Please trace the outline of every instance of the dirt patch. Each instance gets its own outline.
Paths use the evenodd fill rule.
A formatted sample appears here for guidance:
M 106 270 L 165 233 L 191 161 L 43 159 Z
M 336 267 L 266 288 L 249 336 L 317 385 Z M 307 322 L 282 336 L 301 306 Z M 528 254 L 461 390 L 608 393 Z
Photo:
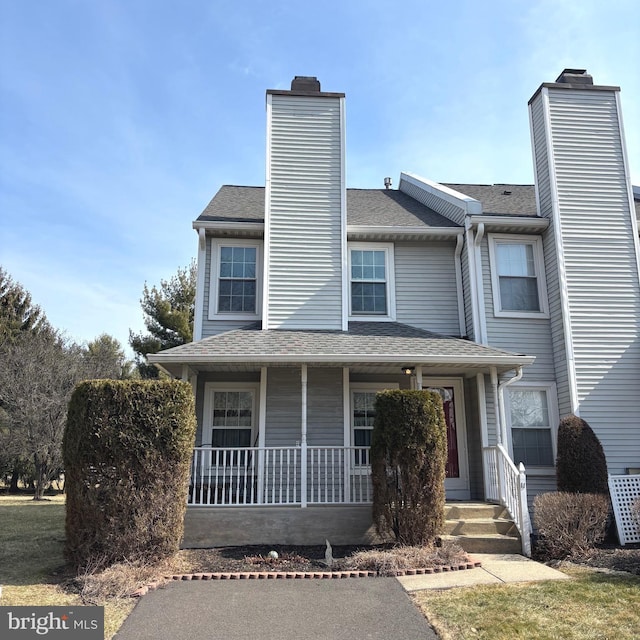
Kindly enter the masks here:
M 328 564 L 325 557 L 326 549 L 325 545 L 307 546 L 262 545 L 185 550 L 179 552 L 175 562 L 184 573 L 268 571 L 277 572 L 297 572 L 338 571 L 353 569 L 361 569 L 376 570 L 376 561 L 380 566 L 380 571 L 391 570 L 390 556 L 396 555 L 398 563 L 406 561 L 398 552 L 399 548 L 389 545 L 359 546 L 332 546 L 332 555 L 333 561 Z M 456 565 L 469 562 L 468 555 L 456 544 L 425 550 L 416 561 L 421 565 L 412 568 L 427 568 L 448 565 Z M 393 569 L 405 568 L 394 564 Z M 361 563 L 367 563 L 366 567 Z

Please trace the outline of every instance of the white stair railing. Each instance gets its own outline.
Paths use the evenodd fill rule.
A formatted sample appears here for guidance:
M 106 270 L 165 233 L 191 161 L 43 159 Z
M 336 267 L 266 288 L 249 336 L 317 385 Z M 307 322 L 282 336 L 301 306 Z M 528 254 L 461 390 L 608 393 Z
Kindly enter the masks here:
M 499 444 L 494 447 L 484 447 L 483 452 L 485 475 L 485 497 L 488 501 L 497 502 L 505 507 L 517 528 L 521 538 L 523 555 L 531 557 L 531 537 L 532 529 L 528 509 L 526 479 L 525 466 L 521 463 L 517 468 L 503 445 Z

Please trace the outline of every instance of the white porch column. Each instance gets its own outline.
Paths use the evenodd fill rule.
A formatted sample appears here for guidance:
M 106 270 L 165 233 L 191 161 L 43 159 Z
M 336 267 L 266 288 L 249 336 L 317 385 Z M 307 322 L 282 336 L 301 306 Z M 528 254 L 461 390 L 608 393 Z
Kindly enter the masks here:
M 266 433 L 266 412 L 267 390 L 267 367 L 261 367 L 260 376 L 259 402 L 258 413 L 258 463 L 257 498 L 258 504 L 263 504 L 264 500 L 265 451 Z
M 422 366 L 418 364 L 415 368 L 416 376 L 416 389 L 418 390 L 422 390 L 423 388 L 423 375 Z
M 353 451 L 347 447 L 351 447 L 351 415 L 350 382 L 350 372 L 348 367 L 343 367 L 343 423 L 344 427 L 343 436 L 344 455 L 343 466 L 344 479 L 343 486 L 344 489 L 343 502 L 350 502 L 351 498 L 350 482 L 351 478 L 351 467 L 354 456 Z
M 478 400 L 479 417 L 481 441 L 482 458 L 485 500 L 487 498 L 490 490 L 491 478 L 490 471 L 487 464 L 487 458 L 485 454 L 485 448 L 489 447 L 486 405 L 486 401 L 485 378 L 483 373 L 476 374 L 476 385 Z
M 308 372 L 306 363 L 301 366 L 301 457 L 301 508 L 307 508 L 307 376 Z
M 500 410 L 498 392 L 498 376 L 496 367 L 490 367 L 490 375 L 492 390 L 494 405 L 494 412 L 496 427 L 496 436 L 498 444 L 502 444 L 502 429 L 500 421 Z

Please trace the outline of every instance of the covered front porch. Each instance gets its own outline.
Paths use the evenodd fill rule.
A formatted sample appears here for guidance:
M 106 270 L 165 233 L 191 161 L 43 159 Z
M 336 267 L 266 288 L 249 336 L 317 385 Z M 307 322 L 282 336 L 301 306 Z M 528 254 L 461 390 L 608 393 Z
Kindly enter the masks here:
M 205 510 L 228 510 L 255 513 L 256 523 L 265 509 L 279 519 L 279 512 L 338 509 L 341 514 L 365 513 L 370 526 L 372 496 L 369 457 L 370 434 L 373 427 L 375 393 L 387 388 L 433 389 L 442 395 L 447 425 L 449 456 L 445 486 L 448 500 L 484 500 L 505 504 L 524 531 L 528 525 L 524 471 L 515 468 L 505 448 L 502 390 L 533 359 L 400 325 L 360 323 L 350 332 L 262 330 L 236 330 L 155 355 L 154 360 L 170 373 L 192 383 L 196 396 L 198 431 L 193 455 L 188 500 L 190 519 Z M 300 513 L 294 521 L 308 517 Z

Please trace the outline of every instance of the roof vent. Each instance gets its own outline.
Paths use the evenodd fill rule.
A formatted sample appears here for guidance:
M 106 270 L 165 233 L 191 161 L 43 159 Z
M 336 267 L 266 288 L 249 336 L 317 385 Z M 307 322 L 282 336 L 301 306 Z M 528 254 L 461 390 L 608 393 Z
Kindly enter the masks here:
M 502 194 L 502 195 L 506 195 L 507 196 L 512 194 L 512 191 L 510 190 L 504 190 Z
M 291 91 L 309 93 L 320 93 L 320 83 L 315 76 L 295 76 L 291 83 Z
M 391 177 L 385 177 L 384 179 L 384 183 L 385 189 L 389 190 L 392 184 L 392 180 Z
M 577 84 L 588 85 L 593 85 L 593 79 L 591 75 L 586 72 L 586 69 L 564 69 L 563 71 L 556 80 L 557 83 Z

